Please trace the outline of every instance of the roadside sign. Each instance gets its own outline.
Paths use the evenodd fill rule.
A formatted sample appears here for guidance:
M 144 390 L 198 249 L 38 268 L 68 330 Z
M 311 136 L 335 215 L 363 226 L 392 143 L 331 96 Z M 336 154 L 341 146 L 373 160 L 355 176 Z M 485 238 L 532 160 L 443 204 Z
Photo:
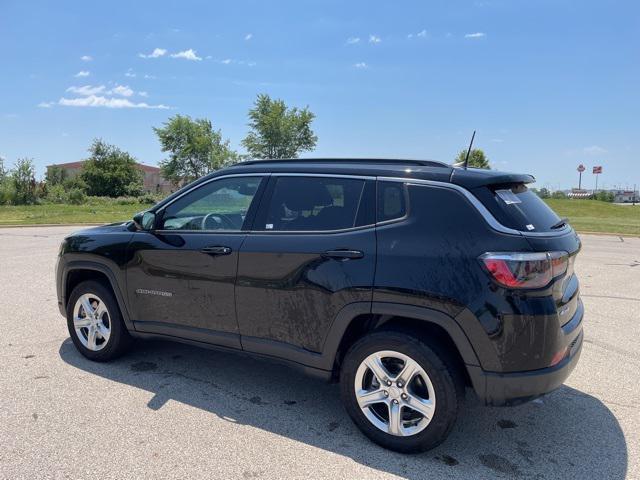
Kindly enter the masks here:
M 602 172 L 602 166 L 594 166 L 593 169 L 593 174 L 601 174 Z
M 581 173 L 585 171 L 585 168 L 583 164 L 581 164 L 577 167 L 577 171 Z

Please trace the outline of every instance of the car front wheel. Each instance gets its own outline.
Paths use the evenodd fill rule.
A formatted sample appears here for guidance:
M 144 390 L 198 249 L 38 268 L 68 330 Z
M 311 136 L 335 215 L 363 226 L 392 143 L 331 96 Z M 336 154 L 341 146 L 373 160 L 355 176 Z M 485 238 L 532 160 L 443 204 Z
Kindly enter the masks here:
M 96 281 L 85 281 L 76 286 L 69 297 L 67 308 L 67 324 L 69 333 L 76 348 L 86 357 L 95 361 L 109 361 L 119 356 L 127 349 L 131 342 L 131 338 L 124 324 L 119 308 L 112 291 L 101 283 Z

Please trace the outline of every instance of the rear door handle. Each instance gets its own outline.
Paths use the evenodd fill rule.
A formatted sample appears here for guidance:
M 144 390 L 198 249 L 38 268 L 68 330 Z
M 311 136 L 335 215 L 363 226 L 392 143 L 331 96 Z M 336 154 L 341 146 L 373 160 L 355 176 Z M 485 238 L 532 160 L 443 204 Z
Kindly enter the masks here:
M 233 250 L 229 247 L 225 246 L 207 246 L 209 247 L 205 247 L 200 250 L 204 253 L 211 255 L 229 255 L 232 251 Z
M 342 260 L 354 259 L 358 259 L 363 258 L 364 255 L 362 251 L 345 249 L 339 249 L 337 250 L 329 250 L 324 252 L 323 255 L 325 257 L 337 259 Z

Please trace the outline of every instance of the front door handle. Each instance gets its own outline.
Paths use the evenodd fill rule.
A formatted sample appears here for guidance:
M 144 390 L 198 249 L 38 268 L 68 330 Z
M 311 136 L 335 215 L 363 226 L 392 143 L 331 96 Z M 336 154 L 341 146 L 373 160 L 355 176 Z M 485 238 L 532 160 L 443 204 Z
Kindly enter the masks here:
M 209 247 L 205 247 L 200 250 L 204 253 L 211 255 L 229 255 L 232 251 L 233 250 L 229 247 L 225 246 L 207 246 Z
M 323 255 L 325 257 L 332 258 L 340 260 L 357 259 L 363 258 L 364 255 L 362 251 L 345 249 L 340 249 L 336 250 L 329 250 L 324 252 Z

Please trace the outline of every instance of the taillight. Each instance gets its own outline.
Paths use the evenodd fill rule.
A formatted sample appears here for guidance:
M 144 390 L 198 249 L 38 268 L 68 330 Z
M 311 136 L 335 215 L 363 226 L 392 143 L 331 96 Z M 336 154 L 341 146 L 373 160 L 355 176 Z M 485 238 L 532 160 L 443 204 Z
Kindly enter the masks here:
M 568 254 L 564 252 L 515 253 L 486 253 L 480 257 L 481 262 L 497 283 L 504 287 L 516 289 L 531 289 L 544 287 L 555 277 L 562 275 L 566 272 L 568 263 Z

